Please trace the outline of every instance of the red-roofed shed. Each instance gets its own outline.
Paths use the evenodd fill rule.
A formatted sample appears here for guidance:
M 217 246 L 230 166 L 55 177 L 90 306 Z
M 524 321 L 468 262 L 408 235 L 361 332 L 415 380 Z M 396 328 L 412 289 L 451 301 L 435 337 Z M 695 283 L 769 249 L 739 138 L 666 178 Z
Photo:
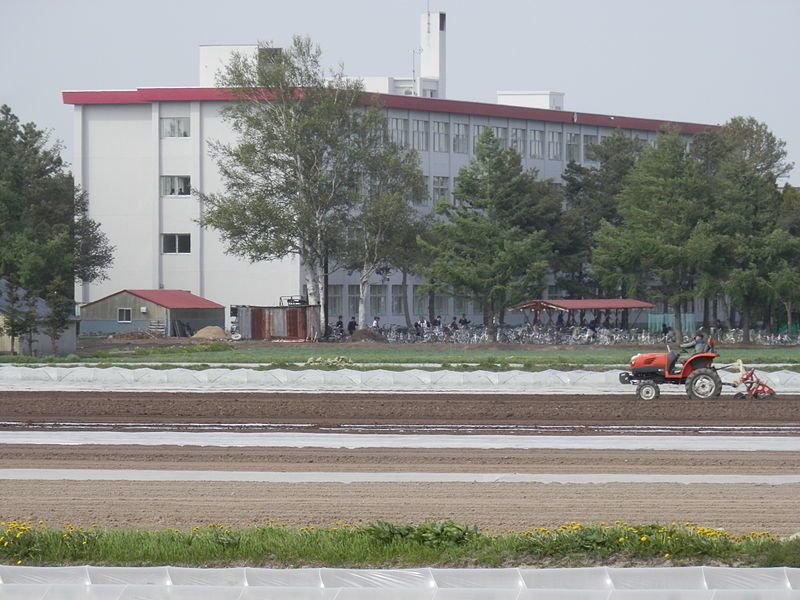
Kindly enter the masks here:
M 646 302 L 633 299 L 558 299 L 554 300 L 536 300 L 525 303 L 516 307 L 518 310 L 545 310 L 552 309 L 564 311 L 585 311 L 631 309 L 652 309 L 656 305 Z
M 592 314 L 597 323 L 606 323 L 610 325 L 626 328 L 633 322 L 638 321 L 635 314 L 633 320 L 630 319 L 630 310 L 650 310 L 656 306 L 648 302 L 632 299 L 554 299 L 552 300 L 534 300 L 516 306 L 514 310 L 531 310 L 534 314 L 534 321 L 539 323 L 541 313 L 548 315 L 548 321 L 553 322 L 553 313 L 568 313 L 566 324 L 581 323 L 587 312 Z
M 192 335 L 201 328 L 212 325 L 224 328 L 225 318 L 224 306 L 184 290 L 123 290 L 81 306 L 81 334 L 108 334 L 135 331 L 148 331 L 154 334 L 183 337 Z

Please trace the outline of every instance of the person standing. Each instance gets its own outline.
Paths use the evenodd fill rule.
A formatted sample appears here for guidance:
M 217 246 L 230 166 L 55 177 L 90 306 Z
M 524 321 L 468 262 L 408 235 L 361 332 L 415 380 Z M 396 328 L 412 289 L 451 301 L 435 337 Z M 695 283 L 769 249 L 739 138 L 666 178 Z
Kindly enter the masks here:
M 347 326 L 348 334 L 350 336 L 352 336 L 356 330 L 357 329 L 357 325 L 355 317 L 353 316 L 350 320 Z

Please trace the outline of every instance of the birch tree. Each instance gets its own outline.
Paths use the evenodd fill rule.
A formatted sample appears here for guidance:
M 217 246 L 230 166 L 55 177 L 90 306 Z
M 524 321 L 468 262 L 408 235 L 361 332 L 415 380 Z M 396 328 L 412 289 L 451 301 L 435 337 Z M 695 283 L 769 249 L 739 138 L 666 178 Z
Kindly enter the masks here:
M 308 39 L 295 36 L 290 46 L 282 50 L 261 44 L 255 56 L 235 55 L 218 77 L 218 84 L 228 89 L 235 99 L 222 109 L 223 118 L 230 123 L 238 138 L 235 143 L 212 142 L 211 147 L 224 183 L 224 191 L 199 195 L 205 205 L 202 224 L 218 230 L 229 252 L 254 262 L 280 259 L 293 254 L 301 258 L 310 304 L 322 304 L 326 262 L 340 251 L 343 243 L 343 221 L 355 205 L 357 169 L 365 123 L 364 95 L 361 83 L 344 77 L 341 69 L 327 74 L 321 63 L 321 50 Z

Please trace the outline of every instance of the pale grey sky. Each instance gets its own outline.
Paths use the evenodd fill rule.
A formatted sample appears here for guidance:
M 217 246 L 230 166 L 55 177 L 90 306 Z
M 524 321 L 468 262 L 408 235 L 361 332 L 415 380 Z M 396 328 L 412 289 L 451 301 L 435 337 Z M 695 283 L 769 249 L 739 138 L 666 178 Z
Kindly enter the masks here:
M 447 89 L 449 98 L 494 102 L 496 90 L 552 90 L 566 92 L 566 109 L 582 111 L 715 124 L 737 115 L 753 116 L 767 123 L 775 134 L 786 141 L 791 161 L 798 163 L 789 182 L 800 186 L 800 85 L 797 62 L 800 57 L 800 0 L 571 0 L 430 0 L 430 9 L 447 12 Z M 72 107 L 61 104 L 61 90 L 126 89 L 139 87 L 197 85 L 199 44 L 246 44 L 265 39 L 284 45 L 294 33 L 308 35 L 321 46 L 326 64 L 342 62 L 348 75 L 411 75 L 411 50 L 418 45 L 420 15 L 426 8 L 426 0 L 140 0 L 132 3 L 115 0 L 0 0 L 0 104 L 6 103 L 24 120 L 48 128 L 67 145 L 66 157 L 71 161 Z

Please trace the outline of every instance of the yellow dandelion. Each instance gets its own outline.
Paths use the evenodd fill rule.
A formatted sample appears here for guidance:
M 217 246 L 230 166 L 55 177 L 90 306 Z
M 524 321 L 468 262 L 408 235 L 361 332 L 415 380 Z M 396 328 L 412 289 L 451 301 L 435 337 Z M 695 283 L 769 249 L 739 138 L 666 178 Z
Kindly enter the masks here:
M 641 542 L 645 542 L 649 539 L 647 535 L 644 535 L 639 538 Z

